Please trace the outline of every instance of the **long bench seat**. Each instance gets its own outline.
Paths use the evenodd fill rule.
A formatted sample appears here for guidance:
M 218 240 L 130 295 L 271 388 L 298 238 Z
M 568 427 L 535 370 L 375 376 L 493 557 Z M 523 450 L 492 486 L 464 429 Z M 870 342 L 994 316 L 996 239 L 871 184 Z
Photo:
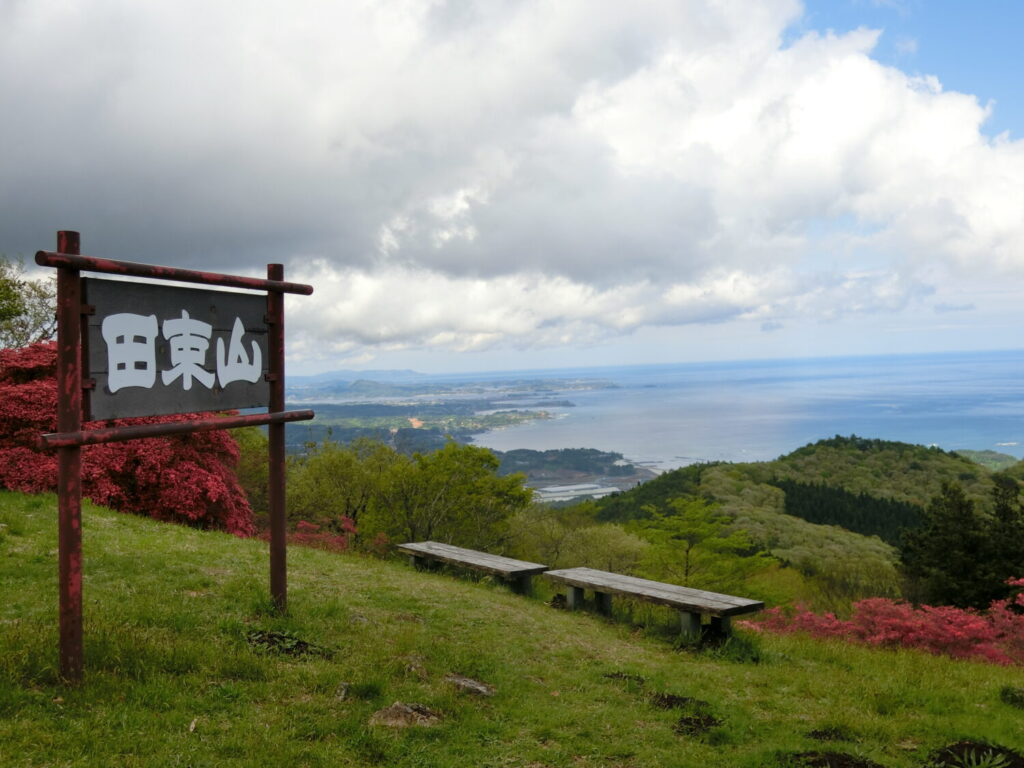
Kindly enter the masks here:
M 547 571 L 546 565 L 513 559 L 484 552 L 432 541 L 403 543 L 397 546 L 398 550 L 408 555 L 413 566 L 419 568 L 425 567 L 430 561 L 436 561 L 486 572 L 496 575 L 508 582 L 513 590 L 519 593 L 525 593 L 529 591 L 532 576 Z
M 648 602 L 677 608 L 680 612 L 682 633 L 699 635 L 702 615 L 710 616 L 712 631 L 725 634 L 731 630 L 730 621 L 732 616 L 761 611 L 764 607 L 764 602 L 675 585 L 583 567 L 567 569 L 545 571 L 544 577 L 568 585 L 567 602 L 570 610 L 582 606 L 586 588 L 594 592 L 598 610 L 606 615 L 611 611 L 611 594 L 622 595 Z

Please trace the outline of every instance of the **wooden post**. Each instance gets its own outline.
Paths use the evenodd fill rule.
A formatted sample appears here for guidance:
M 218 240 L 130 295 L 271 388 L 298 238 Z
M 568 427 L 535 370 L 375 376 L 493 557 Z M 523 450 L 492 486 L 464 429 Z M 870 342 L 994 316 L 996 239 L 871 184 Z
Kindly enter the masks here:
M 287 612 L 287 582 L 286 541 L 287 531 L 285 487 L 285 427 L 283 423 L 271 423 L 269 427 L 269 463 L 268 496 L 270 531 L 270 588 L 272 600 L 277 610 L 282 613 Z M 277 291 L 268 291 L 267 304 L 270 394 L 268 411 L 272 413 L 284 411 L 284 367 L 284 295 Z M 283 281 L 283 264 L 269 264 L 267 270 L 268 279 Z
M 711 629 L 712 633 L 718 636 L 727 636 L 731 631 L 731 618 L 728 616 L 723 616 L 717 617 L 713 616 L 711 619 Z
M 81 488 L 81 447 L 69 446 L 58 450 L 58 559 L 59 581 L 59 668 L 61 677 L 67 682 L 78 683 L 82 680 L 83 662 Z M 58 351 L 57 370 L 58 392 L 57 427 L 59 432 L 75 432 L 81 430 L 82 394 L 81 353 L 81 327 L 82 305 L 80 272 L 76 269 L 60 268 L 57 275 Z M 57 249 L 61 253 L 80 254 L 79 232 L 59 231 Z
M 701 629 L 701 614 L 685 611 L 680 611 L 681 625 L 681 634 L 688 636 L 695 637 L 699 636 Z
M 601 614 L 607 616 L 611 615 L 611 593 L 595 592 L 595 596 L 597 611 Z
M 569 609 L 574 610 L 583 606 L 584 602 L 584 590 L 583 588 L 570 585 L 567 585 L 567 605 Z

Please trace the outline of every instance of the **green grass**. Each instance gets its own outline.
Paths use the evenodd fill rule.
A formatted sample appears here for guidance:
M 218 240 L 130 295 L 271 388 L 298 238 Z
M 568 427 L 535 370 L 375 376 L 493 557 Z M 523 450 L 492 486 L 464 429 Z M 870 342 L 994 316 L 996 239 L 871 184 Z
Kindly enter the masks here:
M 782 766 L 790 753 L 825 749 L 861 755 L 887 766 L 920 766 L 930 751 L 962 738 L 1024 749 L 1023 717 L 1004 690 L 1024 688 L 1024 671 L 806 639 L 740 634 L 732 645 L 713 651 L 676 650 L 666 636 L 667 627 L 640 630 L 627 622 L 559 611 L 495 585 L 438 573 L 417 573 L 401 563 L 294 548 L 289 551 L 289 615 L 281 618 L 268 609 L 266 544 L 157 523 L 88 506 L 84 514 L 86 682 L 78 689 L 62 686 L 57 675 L 55 498 L 0 493 L 0 766 L 448 766 L 511 767 Z M 649 701 L 654 692 L 698 698 L 721 724 L 700 736 L 679 735 L 673 728 L 685 710 L 660 710 Z M 422 704 L 444 715 L 436 727 L 395 730 L 368 724 L 372 713 L 397 701 Z M 246 642 L 252 632 L 279 632 L 327 651 L 292 657 Z M 443 679 L 452 672 L 496 686 L 493 699 L 461 693 Z M 806 734 L 826 728 L 850 739 L 820 743 Z

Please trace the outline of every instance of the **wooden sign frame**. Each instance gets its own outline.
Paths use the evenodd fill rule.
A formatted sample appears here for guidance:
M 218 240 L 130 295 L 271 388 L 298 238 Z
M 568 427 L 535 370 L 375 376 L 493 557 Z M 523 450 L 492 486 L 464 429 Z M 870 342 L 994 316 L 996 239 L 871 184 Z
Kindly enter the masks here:
M 287 607 L 284 423 L 313 419 L 313 410 L 284 411 L 284 293 L 311 295 L 313 286 L 284 282 L 282 264 L 267 265 L 267 280 L 81 256 L 79 232 L 59 231 L 56 252 L 37 251 L 35 263 L 57 269 L 58 401 L 57 432 L 40 437 L 41 447 L 58 450 L 58 523 L 60 674 L 67 682 L 78 683 L 83 675 L 81 507 L 81 446 L 165 435 L 250 426 L 269 425 L 270 594 L 277 609 L 284 612 Z M 83 303 L 83 271 L 202 284 L 213 287 L 244 289 L 265 292 L 268 360 L 267 372 L 262 375 L 270 387 L 266 413 L 229 417 L 210 416 L 195 420 L 82 430 L 84 394 L 97 383 L 83 376 L 83 338 L 88 338 L 88 320 L 96 308 Z M 134 284 L 127 282 L 125 291 Z

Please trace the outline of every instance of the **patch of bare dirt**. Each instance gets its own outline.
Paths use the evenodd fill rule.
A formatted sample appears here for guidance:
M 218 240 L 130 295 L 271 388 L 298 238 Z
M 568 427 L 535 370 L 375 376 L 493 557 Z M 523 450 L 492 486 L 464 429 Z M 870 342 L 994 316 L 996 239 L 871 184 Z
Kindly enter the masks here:
M 838 752 L 805 752 L 792 755 L 800 764 L 809 768 L 885 768 L 880 764 L 868 759 Z
M 319 656 L 325 658 L 332 658 L 333 652 L 328 649 L 310 642 L 305 641 L 287 632 L 279 632 L 260 630 L 254 630 L 247 633 L 246 639 L 251 648 L 258 651 L 298 657 L 309 656 Z
M 606 673 L 602 676 L 607 679 L 620 680 L 637 684 L 642 685 L 646 683 L 646 679 L 639 675 L 618 671 Z
M 674 727 L 674 731 L 679 734 L 689 736 L 699 736 L 716 727 L 722 724 L 722 720 L 706 712 L 696 712 L 682 715 L 679 719 Z
M 1024 709 L 1024 688 L 1013 686 L 1004 686 L 1000 691 L 1000 699 L 1005 703 L 1019 709 Z
M 850 741 L 854 740 L 853 734 L 847 729 L 840 727 L 826 727 L 813 730 L 807 734 L 809 738 L 821 741 Z
M 989 765 L 995 768 L 1024 768 L 1024 755 L 1011 749 L 982 742 L 964 740 L 943 747 L 931 753 L 928 758 L 928 768 L 943 768 L 947 766 L 958 768 L 975 765 Z
M 442 717 L 440 713 L 420 704 L 412 703 L 407 704 L 396 700 L 392 705 L 373 714 L 368 722 L 372 725 L 378 725 L 396 728 L 417 727 L 428 727 L 436 725 L 441 721 Z
M 710 705 L 708 702 L 695 698 L 666 693 L 655 692 L 651 694 L 649 698 L 650 703 L 654 706 L 661 709 L 682 709 L 705 710 L 709 709 Z

